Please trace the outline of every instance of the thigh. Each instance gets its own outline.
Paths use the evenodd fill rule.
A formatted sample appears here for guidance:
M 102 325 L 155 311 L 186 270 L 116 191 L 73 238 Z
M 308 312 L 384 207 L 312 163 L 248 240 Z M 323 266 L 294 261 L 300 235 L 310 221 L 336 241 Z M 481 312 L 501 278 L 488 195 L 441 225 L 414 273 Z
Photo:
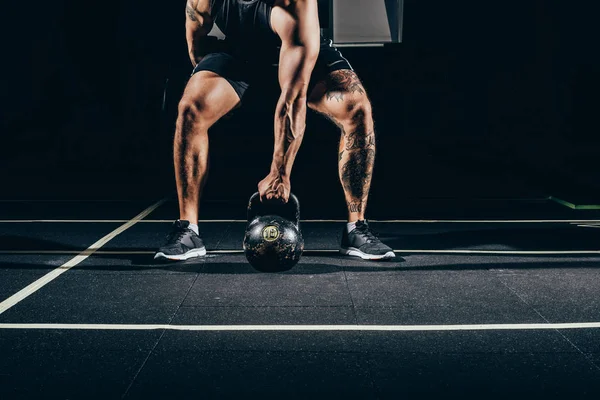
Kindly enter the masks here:
M 309 104 L 310 108 L 330 116 L 341 116 L 349 111 L 348 107 L 352 107 L 357 104 L 362 104 L 368 101 L 365 89 L 350 63 L 337 48 L 333 45 L 331 40 L 322 38 L 320 53 L 311 78 L 311 84 L 309 88 Z
M 201 117 L 200 121 L 209 127 L 236 108 L 241 101 L 235 91 L 225 79 L 211 71 L 200 71 L 191 77 L 185 89 L 179 104 L 179 116 L 183 117 L 187 116 L 192 118 Z
M 324 79 L 316 83 L 309 95 L 308 100 L 308 104 L 310 108 L 327 116 L 339 122 L 346 119 L 351 118 L 355 111 L 360 110 L 364 112 L 370 112 L 370 103 L 365 89 L 356 73 L 352 70 L 348 69 L 341 69 L 330 72 Z
M 319 84 L 324 82 L 327 80 L 331 73 L 340 70 L 345 70 L 354 71 L 348 60 L 343 55 L 340 50 L 335 47 L 330 39 L 326 39 L 322 35 L 319 54 L 312 74 L 309 89 L 309 93 Z
M 192 73 L 193 78 L 197 73 L 205 71 L 212 72 L 225 80 L 236 93 L 241 102 L 245 93 L 249 86 L 249 82 L 247 70 L 241 61 L 231 54 L 224 52 L 214 52 L 204 56 L 201 61 L 197 64 Z
M 195 67 L 187 84 L 180 102 L 180 109 L 193 107 L 195 111 L 202 113 L 204 119 L 211 124 L 229 113 L 240 105 L 248 85 L 241 75 L 240 69 L 236 64 L 235 59 L 228 54 L 220 53 L 212 53 L 205 56 L 199 64 Z

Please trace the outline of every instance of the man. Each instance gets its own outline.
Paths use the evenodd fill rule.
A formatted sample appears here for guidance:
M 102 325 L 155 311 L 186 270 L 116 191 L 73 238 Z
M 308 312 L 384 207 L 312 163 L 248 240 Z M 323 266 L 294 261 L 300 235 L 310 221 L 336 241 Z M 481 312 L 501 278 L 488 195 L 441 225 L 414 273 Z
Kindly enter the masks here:
M 343 232 L 340 253 L 367 259 L 394 258 L 393 250 L 381 242 L 369 229 L 365 213 L 375 156 L 375 137 L 371 106 L 364 87 L 348 62 L 332 44 L 320 36 L 317 0 L 186 0 L 186 35 L 190 58 L 194 68 L 179 104 L 174 143 L 174 158 L 180 217 L 174 224 L 165 244 L 157 252 L 154 258 L 180 260 L 205 255 L 206 251 L 198 229 L 198 206 L 207 175 L 209 149 L 208 130 L 221 118 L 240 105 L 255 72 L 272 67 L 273 61 L 270 56 L 275 53 L 281 92 L 274 116 L 274 152 L 269 174 L 257 184 L 262 201 L 288 201 L 291 189 L 290 178 L 294 161 L 304 136 L 307 106 L 329 118 L 342 130 L 339 148 L 339 174 L 348 208 L 348 223 Z M 206 36 L 213 29 L 213 24 L 217 25 L 226 37 L 219 49 L 208 49 Z

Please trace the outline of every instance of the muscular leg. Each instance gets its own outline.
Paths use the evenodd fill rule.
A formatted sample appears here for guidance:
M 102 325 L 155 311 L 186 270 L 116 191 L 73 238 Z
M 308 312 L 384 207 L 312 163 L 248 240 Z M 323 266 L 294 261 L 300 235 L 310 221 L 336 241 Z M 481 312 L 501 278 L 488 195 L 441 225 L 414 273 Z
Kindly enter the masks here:
M 316 85 L 309 97 L 309 107 L 314 110 L 325 115 L 335 123 L 341 130 L 341 137 L 339 145 L 338 167 L 340 180 L 343 187 L 348 208 L 348 221 L 352 222 L 364 219 L 374 164 L 376 149 L 374 127 L 371 105 L 364 88 L 356 74 L 350 70 L 345 69 L 331 72 L 326 79 Z
M 198 223 L 198 204 L 208 171 L 208 149 L 209 145 L 208 130 L 212 125 L 238 105 L 240 100 L 236 92 L 225 79 L 210 71 L 199 71 L 190 78 L 178 107 L 178 115 L 174 140 L 174 163 L 179 204 L 180 218 L 194 224 Z

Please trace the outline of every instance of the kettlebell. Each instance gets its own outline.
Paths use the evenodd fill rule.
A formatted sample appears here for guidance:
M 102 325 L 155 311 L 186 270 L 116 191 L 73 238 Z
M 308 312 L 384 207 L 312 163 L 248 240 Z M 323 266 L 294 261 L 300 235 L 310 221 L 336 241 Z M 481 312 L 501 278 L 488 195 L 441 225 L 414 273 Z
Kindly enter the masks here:
M 293 194 L 289 195 L 289 200 L 286 204 L 280 203 L 262 203 L 258 191 L 249 198 L 247 216 L 248 221 L 243 242 L 244 253 L 249 263 L 257 270 L 261 272 L 280 272 L 289 270 L 295 266 L 300 259 L 304 249 L 304 242 L 300 228 L 300 206 L 298 198 Z

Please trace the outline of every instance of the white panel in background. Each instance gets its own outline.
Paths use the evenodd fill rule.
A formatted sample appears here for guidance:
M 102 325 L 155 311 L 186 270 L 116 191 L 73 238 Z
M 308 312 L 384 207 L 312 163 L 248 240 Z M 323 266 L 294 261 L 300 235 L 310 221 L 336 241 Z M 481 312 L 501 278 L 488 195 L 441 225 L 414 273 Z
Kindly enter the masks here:
M 382 42 L 391 42 L 392 38 L 388 23 L 385 2 L 384 0 L 333 0 L 333 35 L 335 43 L 359 43 Z

